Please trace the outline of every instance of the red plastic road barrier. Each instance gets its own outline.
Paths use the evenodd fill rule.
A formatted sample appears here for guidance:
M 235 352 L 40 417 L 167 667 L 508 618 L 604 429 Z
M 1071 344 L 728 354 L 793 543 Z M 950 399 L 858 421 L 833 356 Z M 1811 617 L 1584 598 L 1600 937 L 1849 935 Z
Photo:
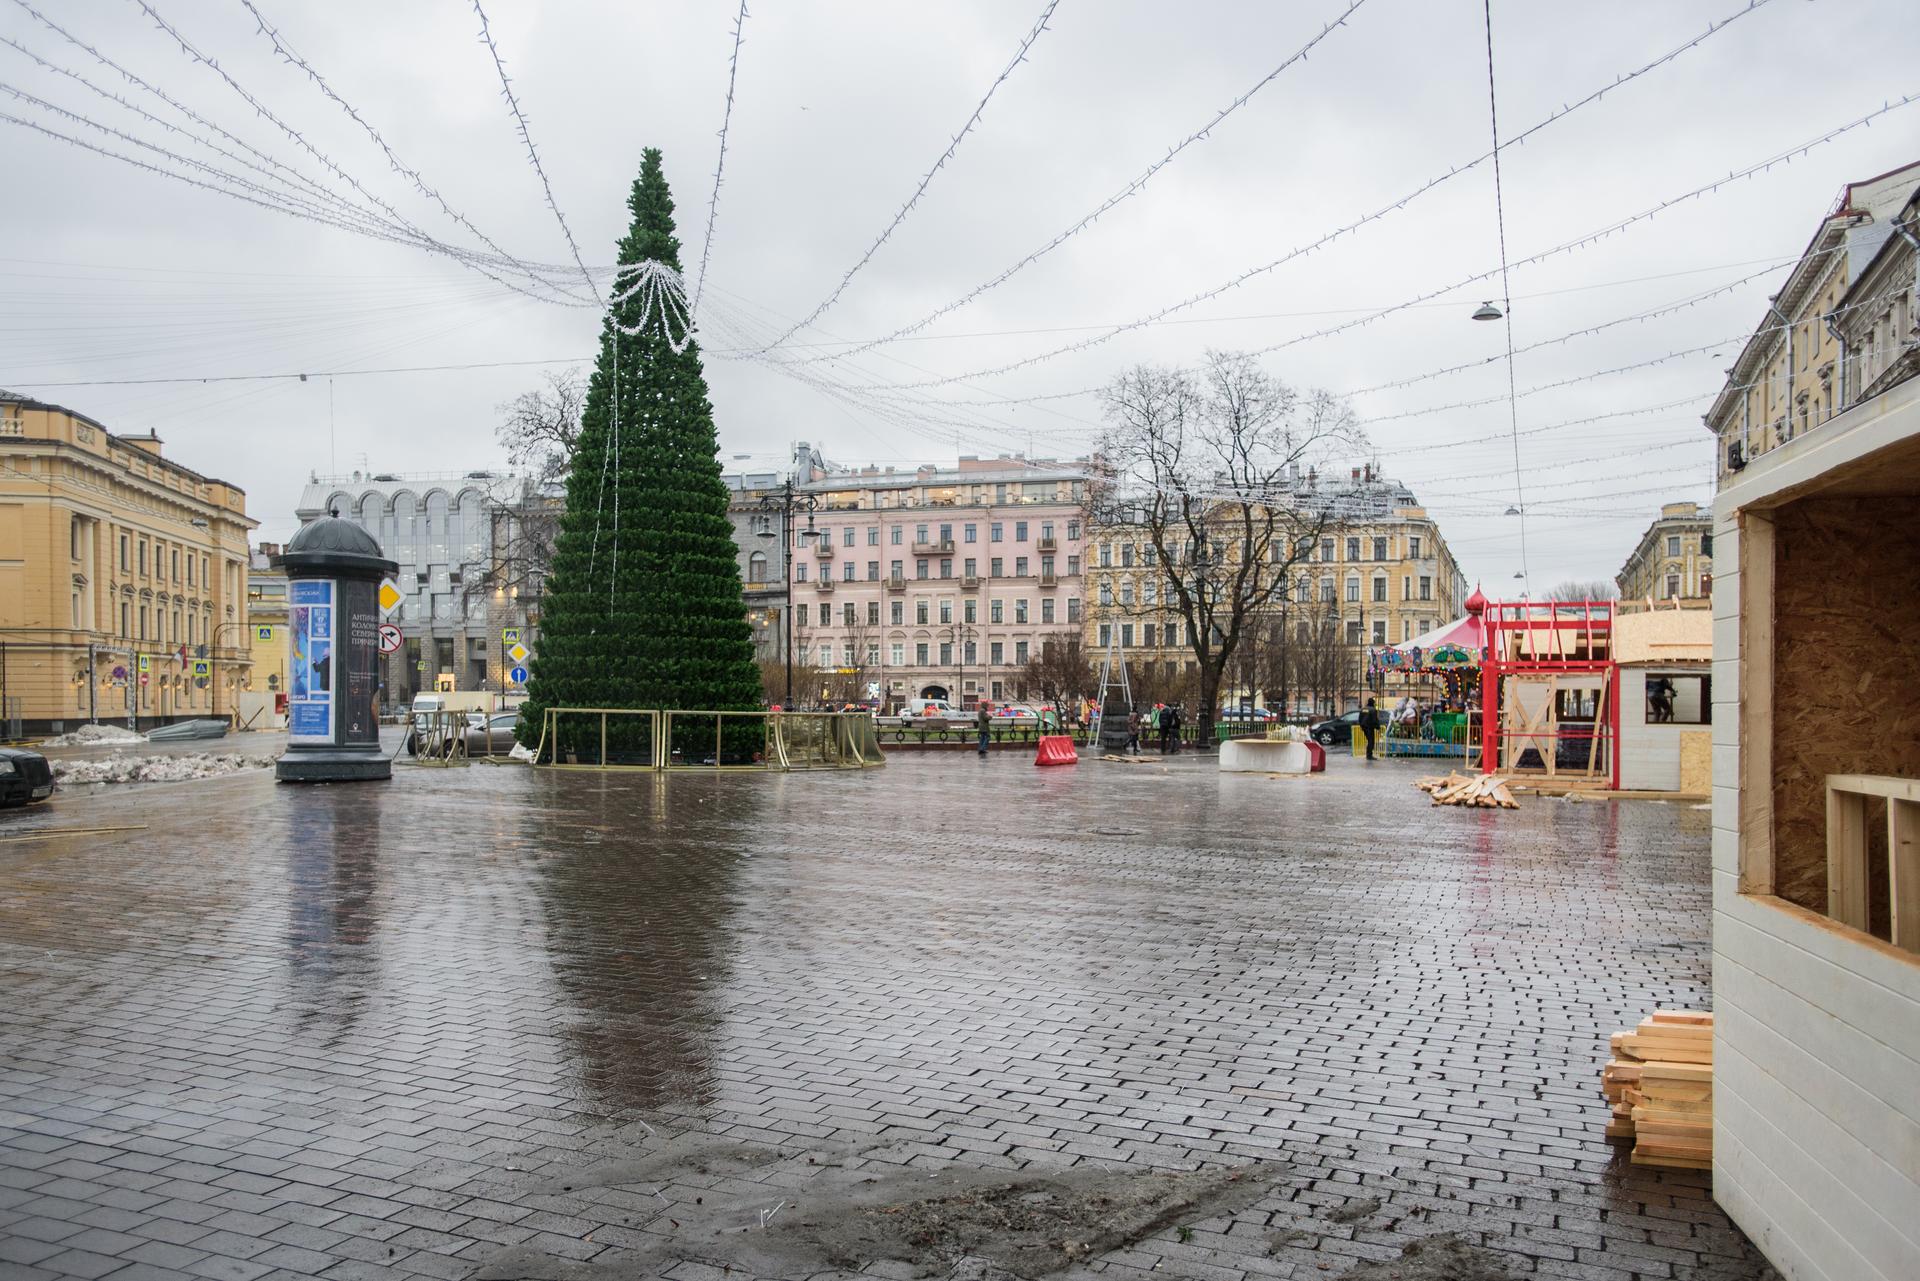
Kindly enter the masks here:
M 1046 735 L 1038 738 L 1038 748 L 1035 761 L 1036 766 L 1063 765 L 1077 763 L 1078 758 L 1071 737 L 1066 735 Z
M 1306 743 L 1310 756 L 1310 772 L 1324 772 L 1326 768 L 1326 754 L 1325 749 L 1319 742 L 1309 739 Z

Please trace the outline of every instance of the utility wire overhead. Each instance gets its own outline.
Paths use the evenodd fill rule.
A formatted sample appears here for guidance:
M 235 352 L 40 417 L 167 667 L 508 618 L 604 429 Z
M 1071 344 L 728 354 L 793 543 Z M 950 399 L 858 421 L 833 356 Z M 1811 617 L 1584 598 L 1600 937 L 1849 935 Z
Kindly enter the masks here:
M 1208 122 L 1173 145 L 1166 154 L 1068 228 L 991 279 L 909 325 L 844 352 L 806 357 L 792 363 L 813 363 L 852 356 L 917 332 L 946 314 L 965 306 L 1051 253 L 1123 201 L 1138 193 L 1161 171 L 1189 147 L 1206 139 L 1211 132 L 1292 66 L 1304 61 L 1312 50 L 1344 23 L 1366 0 L 1352 0 L 1345 11 L 1233 101 L 1217 112 Z
M 1101 334 L 1006 364 L 922 383 L 896 384 L 896 388 L 948 385 L 1025 368 L 1067 353 L 1090 349 L 1120 335 L 1157 322 L 1229 292 L 1395 212 L 1444 183 L 1483 164 L 1494 154 L 1489 152 L 1430 179 L 1403 196 L 1276 259 L 1247 270 L 1214 287 L 1195 294 L 1141 318 L 1115 326 Z M 1514 147 L 1548 126 L 1680 56 L 1772 0 L 1752 0 L 1749 4 L 1677 47 L 1578 100 L 1555 111 L 1502 145 Z M 928 318 L 923 324 L 985 292 L 985 286 Z M 874 342 L 884 342 L 914 331 L 921 326 L 915 324 Z M 995 281 L 1024 265 L 1024 261 Z
M 402 161 L 382 134 L 319 73 L 310 63 L 300 56 L 259 11 L 253 0 L 239 0 L 256 22 L 259 32 L 267 38 L 283 61 L 303 72 L 328 99 L 336 104 L 369 138 L 382 152 L 395 172 L 407 178 L 420 193 L 437 204 L 447 217 L 468 231 L 504 260 L 518 261 L 463 214 L 453 208 L 439 191 L 430 185 L 416 169 Z M 540 274 L 523 263 L 520 269 L 532 279 L 541 279 Z M 565 290 L 577 300 L 586 301 L 570 290 Z M 588 284 L 591 291 L 592 281 L 589 276 Z
M 722 126 L 718 133 L 719 145 L 699 270 L 688 311 L 690 324 L 697 316 L 711 254 L 717 216 L 718 201 L 723 180 L 734 100 L 740 49 L 743 41 L 744 24 L 749 15 L 747 0 L 741 0 L 734 27 Z
M 554 197 L 551 185 L 531 136 L 527 119 L 513 91 L 485 12 L 479 0 L 472 0 L 472 5 L 480 25 L 480 39 L 487 47 L 502 87 L 502 94 L 509 107 L 533 168 L 540 181 L 548 205 L 561 229 L 574 263 L 585 280 L 589 294 L 597 294 L 597 289 L 592 274 L 586 267 L 569 226 Z M 144 5 L 145 0 L 135 0 Z
M 837 302 L 854 277 L 873 257 L 918 205 L 933 181 L 981 119 L 988 104 L 998 90 L 1026 60 L 1028 51 L 1048 28 L 1048 22 L 1061 0 L 1048 0 L 1039 17 L 1020 43 L 1011 59 L 991 84 L 969 117 L 940 156 L 922 177 L 917 187 L 866 251 L 843 276 L 828 296 L 809 313 L 756 353 L 763 355 L 785 344 L 799 331 L 809 327 Z

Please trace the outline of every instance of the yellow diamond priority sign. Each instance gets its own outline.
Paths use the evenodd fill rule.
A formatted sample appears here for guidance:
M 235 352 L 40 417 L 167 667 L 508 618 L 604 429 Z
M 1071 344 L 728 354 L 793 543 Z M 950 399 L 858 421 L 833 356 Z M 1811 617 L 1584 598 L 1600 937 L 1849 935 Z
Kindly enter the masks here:
M 524 664 L 530 655 L 530 651 L 522 644 L 517 641 L 506 649 L 507 656 L 516 666 Z
M 396 584 L 390 579 L 384 579 L 378 589 L 378 603 L 383 616 L 390 614 L 401 604 L 404 598 Z

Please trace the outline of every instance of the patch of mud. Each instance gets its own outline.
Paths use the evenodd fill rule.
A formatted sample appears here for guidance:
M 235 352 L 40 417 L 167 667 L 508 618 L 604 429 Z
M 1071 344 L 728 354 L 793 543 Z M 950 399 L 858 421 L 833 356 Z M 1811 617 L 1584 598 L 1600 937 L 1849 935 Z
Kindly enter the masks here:
M 1469 1244 L 1453 1234 L 1445 1234 L 1410 1243 L 1396 1259 L 1367 1261 L 1339 1275 L 1336 1281 L 1514 1281 L 1514 1275 L 1496 1253 Z
M 1381 1207 L 1381 1202 L 1378 1197 L 1351 1200 L 1323 1216 L 1330 1222 L 1340 1224 L 1351 1224 L 1377 1213 Z
M 574 1192 L 584 1188 L 607 1188 L 629 1186 L 656 1187 L 689 1173 L 707 1176 L 740 1176 L 787 1159 L 792 1155 L 773 1148 L 721 1141 L 690 1135 L 668 1140 L 655 1152 L 636 1158 L 608 1161 L 573 1172 L 536 1188 L 546 1194 Z
M 914 1277 L 946 1276 L 958 1269 L 971 1277 L 1039 1278 L 1163 1231 L 1240 1211 L 1257 1202 L 1288 1169 L 1277 1162 L 1188 1171 L 1078 1169 L 1017 1174 L 963 1169 L 928 1172 L 889 1166 L 851 1170 L 816 1164 L 802 1185 L 780 1188 L 782 1169 L 813 1158 L 710 1142 L 681 1148 L 671 1142 L 659 1151 L 630 1161 L 609 1162 L 555 1181 L 541 1190 L 570 1191 L 586 1186 L 667 1183 L 699 1162 L 714 1174 L 740 1174 L 766 1183 L 766 1191 L 748 1199 L 707 1196 L 699 1204 L 676 1203 L 651 1220 L 649 1231 L 671 1230 L 658 1247 L 581 1265 L 515 1246 L 491 1258 L 474 1281 L 620 1281 L 662 1275 L 676 1260 L 697 1260 L 759 1276 L 802 1276 L 834 1269 L 858 1271 L 881 1261 L 905 1266 Z
M 1296 1227 L 1272 1229 L 1265 1235 L 1269 1254 L 1274 1254 L 1285 1247 L 1310 1238 L 1311 1234 L 1304 1230 Z

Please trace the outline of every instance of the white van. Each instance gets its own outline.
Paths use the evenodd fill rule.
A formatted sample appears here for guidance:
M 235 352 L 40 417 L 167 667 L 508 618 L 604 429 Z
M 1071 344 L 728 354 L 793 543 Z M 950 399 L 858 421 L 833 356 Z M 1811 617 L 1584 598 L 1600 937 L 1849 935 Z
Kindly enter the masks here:
M 908 726 L 937 720 L 958 721 L 964 719 L 964 713 L 953 707 L 946 699 L 914 698 L 909 700 L 902 714 L 902 721 Z

